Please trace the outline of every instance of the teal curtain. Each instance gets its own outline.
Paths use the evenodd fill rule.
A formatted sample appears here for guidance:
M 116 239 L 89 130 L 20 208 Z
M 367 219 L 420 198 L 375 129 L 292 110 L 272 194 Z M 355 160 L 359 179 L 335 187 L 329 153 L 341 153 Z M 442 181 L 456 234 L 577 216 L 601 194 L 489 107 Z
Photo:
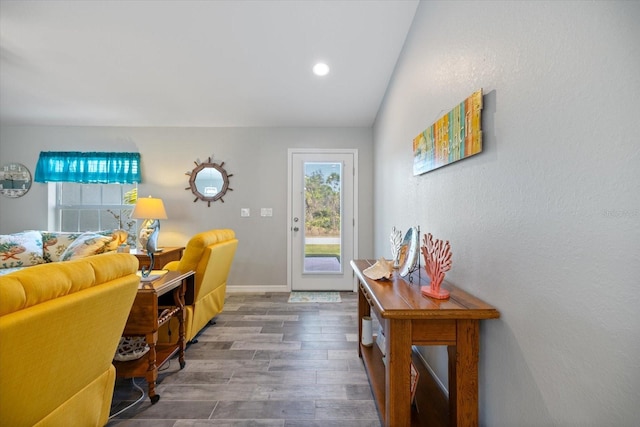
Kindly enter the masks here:
M 64 182 L 87 183 L 99 183 L 103 184 L 116 183 L 124 184 L 141 182 L 140 165 L 140 154 L 129 152 L 41 152 L 36 168 L 34 181 L 39 182 Z

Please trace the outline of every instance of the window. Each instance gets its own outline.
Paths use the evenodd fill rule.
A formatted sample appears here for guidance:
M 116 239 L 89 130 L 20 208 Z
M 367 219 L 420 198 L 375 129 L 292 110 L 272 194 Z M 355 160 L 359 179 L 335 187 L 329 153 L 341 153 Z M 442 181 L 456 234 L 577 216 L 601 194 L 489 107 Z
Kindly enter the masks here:
M 123 229 L 129 232 L 129 244 L 135 244 L 136 221 L 129 218 L 137 198 L 137 183 L 141 182 L 140 163 L 140 154 L 133 152 L 41 152 L 36 168 L 35 182 L 48 182 L 50 187 L 49 198 L 51 210 L 49 226 L 56 230 L 78 232 L 94 230 Z
M 55 207 L 54 212 L 56 229 L 60 231 L 75 231 L 80 232 L 87 231 L 117 229 L 121 228 L 127 231 L 130 237 L 128 243 L 135 245 L 136 231 L 136 220 L 129 218 L 137 199 L 137 184 L 86 184 L 62 182 L 49 185 L 55 185 Z

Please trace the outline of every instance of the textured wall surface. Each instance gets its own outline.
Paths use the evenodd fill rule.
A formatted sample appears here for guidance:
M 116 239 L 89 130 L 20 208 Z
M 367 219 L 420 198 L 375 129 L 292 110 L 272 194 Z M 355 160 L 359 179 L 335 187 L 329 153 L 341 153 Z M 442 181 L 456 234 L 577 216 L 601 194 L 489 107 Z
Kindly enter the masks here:
M 462 2 L 423 1 L 420 5 L 374 129 L 374 187 L 375 201 L 375 256 L 390 256 L 389 237 L 392 225 L 404 230 L 413 225 L 451 242 L 453 265 L 446 278 L 496 306 L 503 317 L 482 323 L 479 385 L 481 426 L 636 426 L 640 417 L 640 289 L 640 180 L 637 101 L 640 94 L 640 2 Z M 420 176 L 412 176 L 411 139 L 480 87 L 484 89 L 484 151 L 476 156 Z M 447 356 L 443 348 L 421 350 L 446 387 Z
M 15 161 L 27 165 L 33 174 L 40 151 L 60 150 L 101 151 L 137 151 L 141 153 L 143 182 L 139 186 L 139 196 L 162 197 L 169 219 L 163 221 L 159 241 L 160 246 L 184 245 L 192 234 L 211 228 L 233 228 L 239 240 L 239 245 L 229 278 L 229 286 L 282 287 L 287 285 L 287 148 L 358 148 L 360 183 L 359 203 L 360 219 L 359 249 L 362 256 L 372 256 L 372 128 L 155 128 L 2 126 L 0 130 L 0 163 Z M 10 233 L 26 229 L 47 229 L 47 184 L 35 183 L 26 195 L 18 199 L 0 198 L 0 233 Z M 217 201 L 209 207 L 202 201 L 194 201 L 185 172 L 193 170 L 196 158 L 204 161 L 211 155 L 216 163 L 224 161 L 227 172 L 234 175 L 229 179 L 232 190 L 224 197 L 224 203 Z M 262 207 L 273 209 L 273 217 L 260 217 Z M 240 208 L 251 208 L 251 217 L 240 217 Z

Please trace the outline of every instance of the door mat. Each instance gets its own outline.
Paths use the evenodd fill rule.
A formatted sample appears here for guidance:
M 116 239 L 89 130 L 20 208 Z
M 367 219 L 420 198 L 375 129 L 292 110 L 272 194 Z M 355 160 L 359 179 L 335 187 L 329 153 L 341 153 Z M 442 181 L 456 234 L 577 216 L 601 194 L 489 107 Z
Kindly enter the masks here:
M 339 292 L 291 292 L 288 302 L 291 303 L 337 303 L 341 302 L 341 298 Z

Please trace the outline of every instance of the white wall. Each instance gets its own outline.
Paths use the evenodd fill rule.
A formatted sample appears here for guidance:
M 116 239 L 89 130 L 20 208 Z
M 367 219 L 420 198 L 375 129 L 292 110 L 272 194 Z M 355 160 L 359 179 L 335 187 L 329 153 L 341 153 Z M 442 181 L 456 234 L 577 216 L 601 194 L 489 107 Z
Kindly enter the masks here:
M 228 281 L 230 287 L 281 288 L 287 284 L 287 211 L 287 148 L 355 148 L 359 150 L 360 193 L 360 233 L 359 244 L 360 256 L 371 256 L 373 247 L 372 222 L 372 128 L 145 128 L 2 126 L 0 130 L 0 163 L 17 162 L 25 164 L 33 174 L 40 151 L 137 151 L 141 153 L 143 182 L 139 186 L 139 196 L 151 195 L 163 198 L 169 219 L 163 221 L 158 244 L 166 246 L 184 245 L 192 234 L 212 228 L 230 228 L 235 230 L 240 243 Z M 31 190 L 19 200 L 0 197 L 0 233 L 10 233 L 28 229 L 47 229 L 47 184 L 35 183 Z M 224 203 L 216 202 L 209 207 L 203 201 L 193 202 L 195 197 L 187 190 L 189 177 L 184 172 L 193 170 L 195 159 L 205 160 L 212 155 L 215 162 L 225 161 L 224 167 L 230 175 L 230 190 L 224 198 Z M 273 208 L 273 217 L 264 218 L 259 215 L 261 207 Z M 251 208 L 251 217 L 240 218 L 240 208 Z
M 451 242 L 454 263 L 446 279 L 498 307 L 502 318 L 482 322 L 479 389 L 481 425 L 494 427 L 551 426 L 637 426 L 640 419 L 640 150 L 638 143 L 638 101 L 640 89 L 640 2 L 528 2 L 422 1 L 374 128 L 374 194 L 375 256 L 389 256 L 389 235 L 393 225 L 405 230 L 413 225 Z M 476 156 L 418 177 L 412 176 L 412 139 L 478 88 L 484 88 L 484 151 Z M 446 386 L 446 363 L 444 348 L 422 350 Z

